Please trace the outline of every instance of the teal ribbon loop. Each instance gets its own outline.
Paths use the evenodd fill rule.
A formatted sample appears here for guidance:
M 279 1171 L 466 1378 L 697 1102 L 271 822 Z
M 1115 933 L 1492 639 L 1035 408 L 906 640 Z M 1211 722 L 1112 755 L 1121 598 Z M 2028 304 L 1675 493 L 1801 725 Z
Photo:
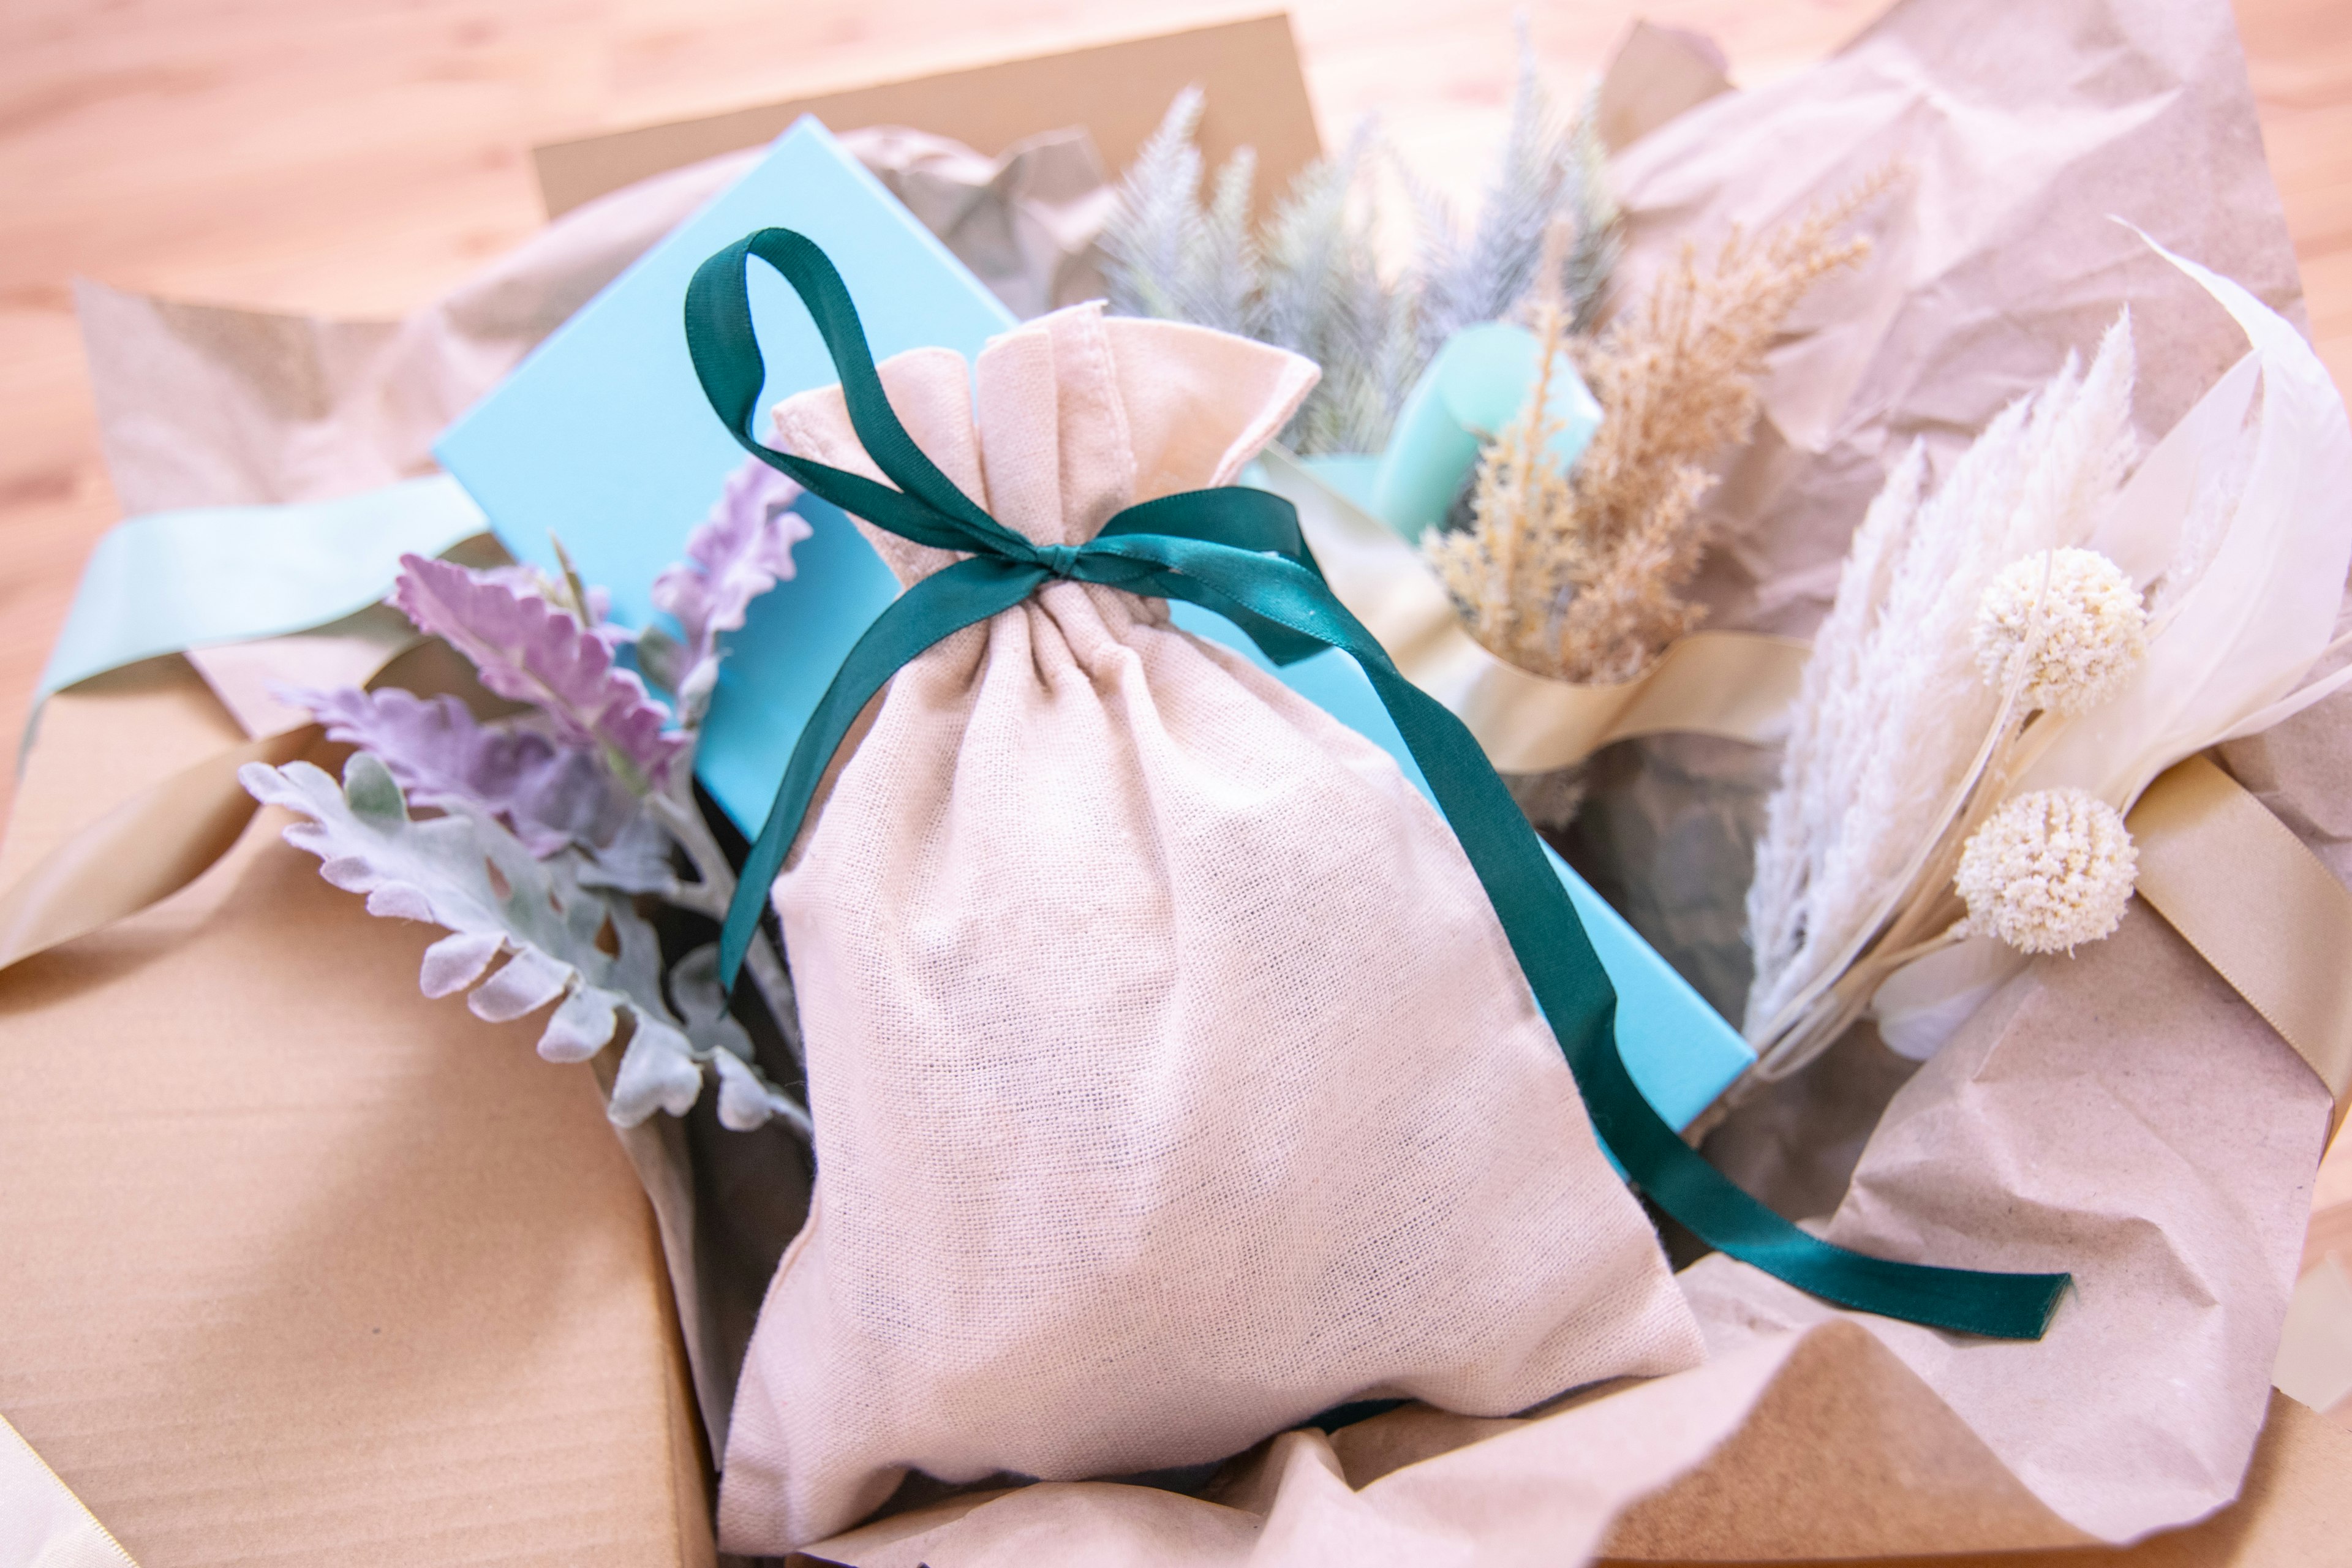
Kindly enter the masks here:
M 1354 658 L 1383 702 L 1485 889 L 1519 964 L 1570 1065 L 1599 1135 L 1637 1186 L 1709 1245 L 1838 1305 L 1954 1331 L 2008 1339 L 2039 1339 L 2071 1277 L 1971 1271 L 1879 1259 L 1834 1247 L 1799 1229 L 1738 1189 L 1688 1146 L 1640 1094 L 1615 1046 L 1615 993 L 1538 840 L 1469 731 L 1453 713 L 1404 679 L 1375 639 L 1329 592 L 1307 549 L 1290 503 L 1262 490 L 1223 487 L 1162 497 L 1120 511 L 1087 544 L 1039 546 L 985 513 L 922 453 L 891 411 L 846 288 L 822 249 L 797 232 L 768 227 L 706 260 L 688 289 L 684 321 L 692 361 L 711 404 L 740 445 L 824 500 L 893 533 L 968 557 L 912 585 L 878 617 L 848 655 L 799 739 L 730 908 L 721 941 L 722 974 L 730 986 L 822 774 L 859 713 L 901 667 L 946 637 L 1020 604 L 1048 580 L 1064 578 L 1195 603 L 1232 618 L 1278 664 L 1332 647 Z M 755 256 L 773 265 L 805 302 L 839 370 L 851 424 L 874 463 L 898 488 L 763 447 L 751 431 L 765 373 L 749 308 L 747 268 Z

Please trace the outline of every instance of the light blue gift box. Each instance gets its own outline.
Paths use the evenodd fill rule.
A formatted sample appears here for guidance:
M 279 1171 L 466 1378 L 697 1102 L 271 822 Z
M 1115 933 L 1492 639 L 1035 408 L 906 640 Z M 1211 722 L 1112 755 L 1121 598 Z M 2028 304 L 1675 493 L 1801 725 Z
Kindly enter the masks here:
M 636 626 L 654 618 L 648 586 L 708 512 L 743 457 L 707 403 L 688 361 L 681 322 L 687 281 L 703 259 L 757 227 L 791 226 L 820 243 L 846 279 L 877 361 L 910 348 L 938 344 L 973 358 L 988 338 L 1015 324 L 998 301 L 813 119 L 804 118 L 778 139 L 768 157 L 610 284 L 440 440 L 436 454 L 487 513 L 502 542 L 520 557 L 552 566 L 550 533 L 559 534 L 584 580 L 610 586 L 615 619 Z M 699 750 L 698 775 L 745 835 L 757 833 L 798 735 L 851 644 L 897 593 L 896 582 L 843 514 L 812 497 L 796 504 L 814 534 L 794 547 L 795 574 L 754 603 L 748 625 L 732 637 Z M 1668 1121 L 1684 1126 L 1753 1059 L 1736 1033 L 1556 856 L 1553 860 L 1619 993 L 1619 1035 L 1633 1078 Z M 752 303 L 769 372 L 764 404 L 839 379 L 814 330 L 784 283 L 764 268 L 752 269 Z M 1329 651 L 1276 672 L 1286 683 L 1388 750 L 1411 779 L 1427 788 L 1365 677 L 1343 655 Z M 1177 624 L 1265 663 L 1245 637 L 1213 612 L 1174 605 Z

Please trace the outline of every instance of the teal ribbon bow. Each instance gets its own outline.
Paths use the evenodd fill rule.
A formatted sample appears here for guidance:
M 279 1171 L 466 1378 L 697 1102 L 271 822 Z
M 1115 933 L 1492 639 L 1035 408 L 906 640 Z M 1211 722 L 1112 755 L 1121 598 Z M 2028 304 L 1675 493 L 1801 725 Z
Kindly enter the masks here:
M 721 974 L 730 986 L 823 773 L 858 714 L 899 668 L 944 637 L 1018 605 L 1057 577 L 1198 604 L 1232 618 L 1278 664 L 1336 647 L 1357 661 L 1392 719 L 1483 885 L 1534 994 L 1563 1050 L 1599 1136 L 1640 1189 L 1709 1245 L 1812 1294 L 1850 1308 L 1958 1331 L 2008 1339 L 2039 1339 L 2070 1276 L 1979 1272 L 1879 1259 L 1830 1245 L 1795 1227 L 1744 1193 L 1689 1148 L 1639 1092 L 1615 1046 L 1613 989 L 1537 837 L 1469 731 L 1450 710 L 1410 683 L 1322 581 L 1286 500 L 1243 487 L 1176 493 L 1125 509 L 1084 546 L 1038 545 L 989 516 L 926 458 L 890 409 L 848 291 L 821 247 L 795 231 L 767 227 L 725 248 L 702 264 L 688 289 L 684 321 L 693 364 L 713 407 L 744 448 L 841 509 L 899 536 L 968 557 L 913 584 L 879 616 L 845 660 L 796 743 L 772 809 L 745 865 L 721 934 Z M 762 447 L 751 432 L 765 375 L 749 303 L 747 268 L 755 255 L 780 271 L 808 308 L 839 372 L 851 423 L 872 461 L 898 488 Z

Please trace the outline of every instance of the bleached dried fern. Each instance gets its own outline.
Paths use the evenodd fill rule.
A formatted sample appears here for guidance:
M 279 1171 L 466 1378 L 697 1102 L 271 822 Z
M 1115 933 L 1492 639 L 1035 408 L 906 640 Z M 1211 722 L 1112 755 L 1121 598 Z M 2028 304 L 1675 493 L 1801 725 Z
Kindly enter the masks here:
M 1867 952 L 1889 959 L 1948 926 L 1949 878 L 1983 782 L 2013 769 L 2015 691 L 1986 681 L 1972 633 L 1986 588 L 2003 569 L 2032 554 L 2083 543 L 2120 486 L 2136 450 L 2129 419 L 2135 360 L 2127 312 L 2108 330 L 2087 373 L 2072 354 L 2047 386 L 2003 409 L 1928 496 L 1924 449 L 1915 443 L 1897 464 L 1855 535 L 1832 611 L 1818 632 L 1793 715 L 1780 788 L 1769 800 L 1747 907 L 1757 970 L 1746 1016 L 1750 1041 L 1768 1047 L 1773 1075 L 1792 1070 L 1849 1023 L 1875 984 L 1859 965 Z
M 1542 366 L 1526 414 L 1486 449 L 1476 481 L 1471 528 L 1432 537 L 1424 547 L 1477 638 L 1498 656 L 1541 674 L 1587 683 L 1631 679 L 1704 613 L 1679 596 L 1708 542 L 1701 501 L 1716 481 L 1710 466 L 1723 450 L 1746 441 L 1756 421 L 1765 355 L 1791 310 L 1823 275 L 1865 257 L 1870 242 L 1843 230 L 1891 181 L 1892 170 L 1757 243 L 1735 230 L 1706 271 L 1689 245 L 1643 300 L 1581 353 L 1570 335 L 1576 313 L 1560 280 L 1570 268 L 1548 263 L 1534 315 Z M 1545 450 L 1556 427 L 1543 413 L 1554 377 L 1575 356 L 1603 413 L 1602 424 L 1571 475 L 1560 473 Z

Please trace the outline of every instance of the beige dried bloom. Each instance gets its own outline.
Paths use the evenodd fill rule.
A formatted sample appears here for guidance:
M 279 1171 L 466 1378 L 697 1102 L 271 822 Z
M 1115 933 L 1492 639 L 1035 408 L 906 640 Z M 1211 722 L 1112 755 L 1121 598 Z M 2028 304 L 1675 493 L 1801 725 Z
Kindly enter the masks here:
M 2101 940 L 2117 929 L 2135 886 L 2137 850 L 2120 813 L 2087 791 L 2068 787 L 2029 792 L 2007 801 L 1969 838 L 1961 855 L 1955 885 L 1968 909 L 1969 927 L 2028 953 L 2071 952 L 2078 945 Z
M 2004 687 L 2018 658 L 2026 660 L 2021 699 L 2025 708 L 2074 716 L 2104 702 L 2146 655 L 2147 617 L 2140 594 L 2121 568 L 2097 551 L 2070 546 L 2023 558 L 2000 571 L 1983 591 L 1971 633 L 1977 662 L 1989 684 Z
M 1526 412 L 1486 449 L 1476 481 L 1472 528 L 1431 538 L 1424 548 L 1478 639 L 1498 656 L 1537 672 L 1578 682 L 1630 680 L 1705 613 L 1679 596 L 1708 542 L 1707 520 L 1698 505 L 1716 480 L 1708 464 L 1752 433 L 1766 353 L 1791 309 L 1824 274 L 1865 257 L 1869 240 L 1840 232 L 1892 182 L 1892 168 L 1831 206 L 1806 216 L 1758 244 L 1736 230 L 1706 270 L 1692 246 L 1659 278 L 1640 307 L 1617 318 L 1598 341 L 1581 348 L 1569 334 L 1570 315 L 1554 293 L 1538 298 L 1533 312 L 1541 367 Z M 1544 449 L 1557 426 L 1543 416 L 1552 381 L 1573 356 L 1603 410 L 1603 422 L 1571 475 L 1560 472 Z

